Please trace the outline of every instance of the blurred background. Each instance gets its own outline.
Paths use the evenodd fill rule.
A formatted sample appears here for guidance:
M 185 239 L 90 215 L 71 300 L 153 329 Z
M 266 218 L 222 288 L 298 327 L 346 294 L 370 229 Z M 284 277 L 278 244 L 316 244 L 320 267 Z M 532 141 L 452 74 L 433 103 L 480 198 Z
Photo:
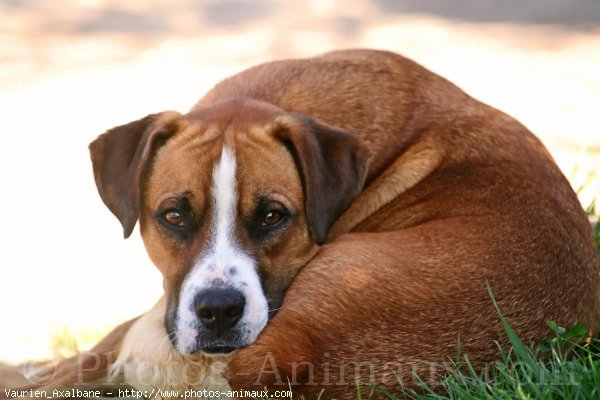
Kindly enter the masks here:
M 220 79 L 257 63 L 278 58 L 311 56 L 334 48 L 369 47 L 393 50 L 411 58 L 447 78 L 477 98 L 516 117 L 543 140 L 587 207 L 600 191 L 600 0 L 527 0 L 519 2 L 484 0 L 320 0 L 298 1 L 276 0 L 167 0 L 0 0 L 0 361 L 50 358 L 87 346 L 115 324 L 151 307 L 161 292 L 161 277 L 148 260 L 138 235 L 123 241 L 120 224 L 101 203 L 94 184 L 86 145 L 105 129 L 166 109 L 185 111 Z

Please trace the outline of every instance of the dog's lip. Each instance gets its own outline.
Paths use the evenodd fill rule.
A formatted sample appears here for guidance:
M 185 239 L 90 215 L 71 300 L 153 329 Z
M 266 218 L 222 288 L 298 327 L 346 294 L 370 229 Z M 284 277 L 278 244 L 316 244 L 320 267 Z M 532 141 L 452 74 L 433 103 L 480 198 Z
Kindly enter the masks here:
M 232 353 L 240 348 L 237 347 L 228 345 L 210 345 L 208 346 L 203 346 L 199 349 L 200 351 L 209 355 L 226 355 Z

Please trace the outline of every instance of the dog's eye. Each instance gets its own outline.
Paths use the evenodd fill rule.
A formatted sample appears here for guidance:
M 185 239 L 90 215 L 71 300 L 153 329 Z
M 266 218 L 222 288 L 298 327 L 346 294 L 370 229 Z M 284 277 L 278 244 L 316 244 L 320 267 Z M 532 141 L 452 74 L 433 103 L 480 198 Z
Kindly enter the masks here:
M 262 225 L 266 227 L 272 227 L 278 224 L 284 219 L 284 215 L 281 211 L 275 210 L 269 210 L 264 216 L 263 218 Z
M 185 226 L 184 225 L 184 218 L 182 214 L 182 213 L 177 210 L 171 209 L 163 213 L 163 219 L 168 223 L 174 226 L 181 227 Z

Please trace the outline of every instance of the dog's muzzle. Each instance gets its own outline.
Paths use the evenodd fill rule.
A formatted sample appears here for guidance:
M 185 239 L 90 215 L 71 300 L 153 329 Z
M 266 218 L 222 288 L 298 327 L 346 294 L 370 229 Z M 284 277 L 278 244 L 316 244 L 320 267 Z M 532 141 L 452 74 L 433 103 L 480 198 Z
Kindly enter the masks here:
M 178 351 L 184 354 L 199 352 L 210 354 L 226 354 L 248 346 L 253 343 L 268 321 L 268 302 L 256 269 L 250 259 L 235 264 L 236 273 L 230 275 L 227 268 L 221 270 L 209 268 L 210 263 L 200 264 L 188 276 L 182 286 L 178 301 L 174 297 L 170 297 L 165 321 L 168 333 Z

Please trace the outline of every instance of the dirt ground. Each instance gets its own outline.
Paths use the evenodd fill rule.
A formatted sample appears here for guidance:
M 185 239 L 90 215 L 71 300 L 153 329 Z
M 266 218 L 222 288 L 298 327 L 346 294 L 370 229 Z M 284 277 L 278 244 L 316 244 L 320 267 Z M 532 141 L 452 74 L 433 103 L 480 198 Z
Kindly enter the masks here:
M 86 145 L 105 129 L 167 108 L 184 111 L 218 80 L 256 63 L 278 58 L 308 56 L 332 49 L 366 47 L 394 50 L 415 60 L 457 84 L 473 96 L 518 118 L 543 140 L 575 188 L 585 185 L 580 197 L 585 206 L 600 192 L 600 2 L 593 0 L 540 0 L 516 3 L 487 0 L 412 1 L 388 0 L 314 0 L 299 2 L 280 0 L 251 1 L 243 0 L 207 1 L 177 0 L 0 0 L 0 170 L 2 222 L 0 226 L 0 309 L 1 327 L 0 359 L 14 361 L 52 356 L 50 338 L 66 326 L 73 332 L 92 331 L 135 315 L 152 305 L 161 290 L 160 276 L 149 263 L 138 236 L 123 242 L 119 224 L 103 206 L 95 191 Z

